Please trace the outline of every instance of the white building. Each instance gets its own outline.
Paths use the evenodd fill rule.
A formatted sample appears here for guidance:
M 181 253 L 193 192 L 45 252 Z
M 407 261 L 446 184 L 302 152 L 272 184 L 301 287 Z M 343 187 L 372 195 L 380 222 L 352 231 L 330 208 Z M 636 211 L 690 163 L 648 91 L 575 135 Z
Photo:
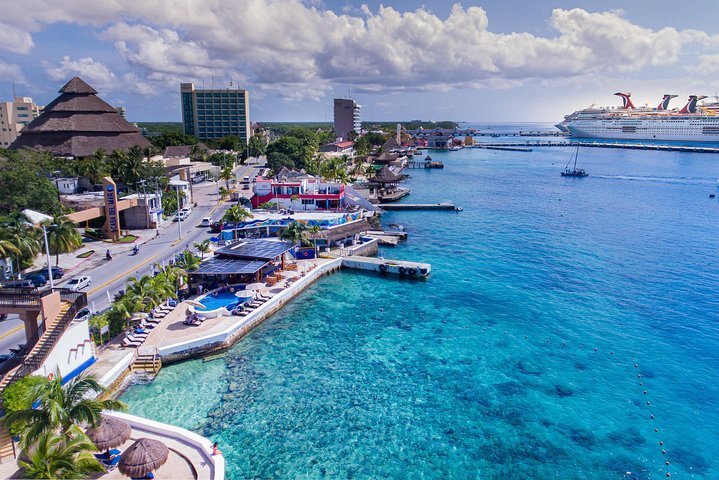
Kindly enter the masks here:
M 54 180 L 56 186 L 58 190 L 61 195 L 68 195 L 77 193 L 78 189 L 78 180 L 77 176 L 72 178 L 58 178 Z
M 34 104 L 31 98 L 27 97 L 17 97 L 11 102 L 0 102 L 0 147 L 7 148 L 19 135 L 23 127 L 34 119 L 39 116 L 41 108 Z

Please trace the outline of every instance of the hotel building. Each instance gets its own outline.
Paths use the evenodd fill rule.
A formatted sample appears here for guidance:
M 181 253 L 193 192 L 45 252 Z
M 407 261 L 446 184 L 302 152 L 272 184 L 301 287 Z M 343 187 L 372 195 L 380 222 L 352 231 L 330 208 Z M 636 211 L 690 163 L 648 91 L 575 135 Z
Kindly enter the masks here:
M 247 90 L 230 89 L 196 90 L 193 83 L 180 83 L 183 124 L 184 133 L 205 140 L 221 138 L 227 136 L 237 136 L 246 144 L 252 133 L 249 111 L 249 94 Z
M 354 100 L 348 99 L 344 99 L 334 98 L 334 131 L 336 137 L 346 141 L 350 132 L 354 130 L 357 134 L 361 133 L 361 124 L 360 115 L 361 105 L 357 104 Z
M 335 210 L 343 209 L 345 205 L 345 187 L 342 183 L 324 182 L 317 178 L 304 178 L 293 181 L 278 181 L 267 178 L 257 177 L 255 182 L 254 195 L 251 200 L 252 208 L 257 208 L 264 203 L 269 202 L 278 203 L 283 207 L 298 211 Z
M 34 104 L 31 98 L 25 97 L 15 97 L 13 102 L 0 102 L 0 147 L 7 148 L 18 136 L 24 126 L 40 115 L 40 107 Z

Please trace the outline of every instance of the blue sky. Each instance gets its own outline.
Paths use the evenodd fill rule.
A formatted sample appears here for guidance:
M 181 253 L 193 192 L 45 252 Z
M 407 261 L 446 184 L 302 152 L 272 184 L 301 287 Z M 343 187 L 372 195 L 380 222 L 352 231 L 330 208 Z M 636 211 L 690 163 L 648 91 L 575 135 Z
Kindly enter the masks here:
M 656 104 L 664 93 L 679 94 L 675 107 L 691 94 L 715 95 L 719 87 L 719 28 L 714 19 L 717 7 L 713 1 L 691 1 L 691 8 L 666 0 L 601 1 L 449 1 L 243 0 L 125 0 L 121 2 L 30 0 L 5 5 L 0 20 L 0 100 L 11 97 L 13 76 L 18 95 L 33 97 L 40 105 L 51 101 L 65 81 L 77 74 L 93 85 L 110 104 L 125 106 L 130 121 L 180 121 L 179 81 L 193 81 L 199 86 L 239 86 L 250 90 L 253 121 L 332 121 L 332 97 L 351 95 L 363 105 L 363 120 L 420 119 L 496 122 L 560 121 L 563 115 L 592 103 L 615 104 L 614 91 L 631 91 L 636 104 Z

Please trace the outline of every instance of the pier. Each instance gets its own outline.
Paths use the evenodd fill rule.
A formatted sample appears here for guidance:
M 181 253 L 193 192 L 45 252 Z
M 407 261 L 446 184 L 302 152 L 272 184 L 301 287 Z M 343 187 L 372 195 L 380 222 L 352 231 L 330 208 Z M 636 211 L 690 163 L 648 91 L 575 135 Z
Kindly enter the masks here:
M 377 272 L 377 273 L 398 275 L 402 277 L 415 278 L 426 278 L 431 273 L 431 265 L 426 263 L 398 260 L 392 260 L 380 258 L 351 256 L 353 257 L 342 257 L 342 267 L 352 269 Z
M 494 145 L 486 146 L 479 144 L 481 145 L 476 145 L 469 147 L 464 148 L 481 148 L 491 150 L 511 151 L 530 152 L 532 151 L 532 148 L 523 147 L 509 146 L 496 146 Z
M 376 205 L 380 208 L 387 211 L 394 210 L 437 210 L 456 211 L 460 211 L 462 207 L 458 207 L 451 203 L 423 204 L 411 204 L 407 203 L 401 204 L 388 204 L 384 203 Z

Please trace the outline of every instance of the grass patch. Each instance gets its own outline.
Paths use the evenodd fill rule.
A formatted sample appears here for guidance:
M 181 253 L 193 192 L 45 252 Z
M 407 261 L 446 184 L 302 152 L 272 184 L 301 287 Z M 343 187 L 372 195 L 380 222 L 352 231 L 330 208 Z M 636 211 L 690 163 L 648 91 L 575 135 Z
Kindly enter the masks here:
M 76 259 L 77 258 L 87 258 L 94 254 L 95 252 L 94 250 L 90 250 L 77 255 Z
M 132 243 L 140 237 L 133 235 L 128 235 L 119 239 L 116 243 Z

